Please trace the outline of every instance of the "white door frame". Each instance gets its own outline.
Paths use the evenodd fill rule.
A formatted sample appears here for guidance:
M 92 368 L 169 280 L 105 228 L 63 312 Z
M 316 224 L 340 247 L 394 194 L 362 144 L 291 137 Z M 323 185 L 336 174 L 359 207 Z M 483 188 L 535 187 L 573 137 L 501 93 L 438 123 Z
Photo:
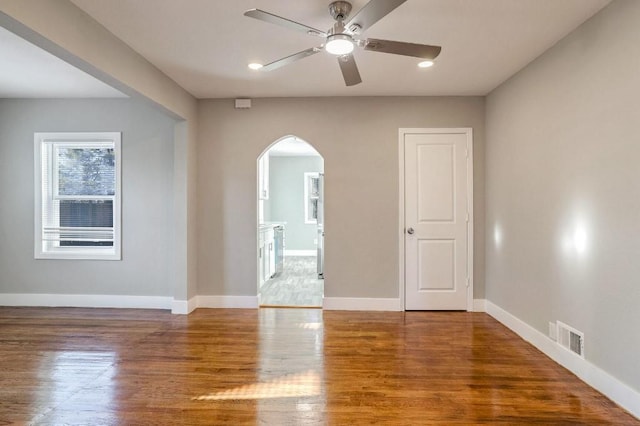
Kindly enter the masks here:
M 468 240 L 467 249 L 467 265 L 469 276 L 469 284 L 467 290 L 467 305 L 466 310 L 469 312 L 473 311 L 473 259 L 473 228 L 474 219 L 473 210 L 473 133 L 472 128 L 399 128 L 399 156 L 399 226 L 398 230 L 399 266 L 399 292 L 402 311 L 406 310 L 405 297 L 405 230 L 406 226 L 405 221 L 405 155 L 404 136 L 407 134 L 417 133 L 422 134 L 464 134 L 467 138 L 467 179 L 468 211 L 469 219 L 467 229 L 467 236 Z

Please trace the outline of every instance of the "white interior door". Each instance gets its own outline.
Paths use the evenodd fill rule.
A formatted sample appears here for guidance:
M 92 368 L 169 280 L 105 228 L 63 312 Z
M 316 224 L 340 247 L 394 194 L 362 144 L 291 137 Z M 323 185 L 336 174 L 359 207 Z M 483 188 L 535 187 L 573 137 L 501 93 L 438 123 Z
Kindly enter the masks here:
M 469 294 L 470 276 L 469 256 L 471 188 L 469 177 L 471 173 L 471 129 L 429 131 L 425 129 L 417 132 L 407 131 L 401 132 L 401 141 L 404 145 L 404 203 L 405 306 L 406 310 L 471 310 Z

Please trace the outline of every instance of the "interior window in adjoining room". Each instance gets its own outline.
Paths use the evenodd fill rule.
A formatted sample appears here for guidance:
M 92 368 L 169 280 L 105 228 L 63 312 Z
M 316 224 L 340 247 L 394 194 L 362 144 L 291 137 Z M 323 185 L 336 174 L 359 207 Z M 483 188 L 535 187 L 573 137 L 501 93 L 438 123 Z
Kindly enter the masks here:
M 320 174 L 316 172 L 308 172 L 304 174 L 304 181 L 305 189 L 304 193 L 305 205 L 305 223 L 310 224 L 317 223 L 318 215 L 318 205 L 320 197 Z

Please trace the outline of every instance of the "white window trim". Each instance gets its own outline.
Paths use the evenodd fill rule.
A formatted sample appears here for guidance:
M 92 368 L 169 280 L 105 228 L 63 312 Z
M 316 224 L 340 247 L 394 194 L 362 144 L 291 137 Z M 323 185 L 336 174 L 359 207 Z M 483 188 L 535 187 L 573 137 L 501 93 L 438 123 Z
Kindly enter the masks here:
M 309 193 L 309 189 L 310 183 L 311 178 L 319 178 L 321 172 L 305 172 L 304 175 L 304 224 L 317 224 L 317 219 L 310 219 L 309 214 L 310 214 L 309 209 L 310 199 L 312 198 Z M 313 198 L 318 198 L 317 196 Z
M 121 236 L 122 232 L 121 219 L 121 132 L 37 132 L 34 136 L 34 182 L 35 186 L 34 233 L 34 239 L 35 243 L 34 252 L 35 259 L 62 259 L 85 260 L 121 260 Z M 116 181 L 115 185 L 114 208 L 114 239 L 112 247 L 58 247 L 53 250 L 45 250 L 43 246 L 42 200 L 43 194 L 50 189 L 44 187 L 42 172 L 42 149 L 44 145 L 57 142 L 68 144 L 69 146 L 78 145 L 85 147 L 93 142 L 98 145 L 105 143 L 112 143 L 114 147 Z M 97 196 L 90 199 L 100 198 Z

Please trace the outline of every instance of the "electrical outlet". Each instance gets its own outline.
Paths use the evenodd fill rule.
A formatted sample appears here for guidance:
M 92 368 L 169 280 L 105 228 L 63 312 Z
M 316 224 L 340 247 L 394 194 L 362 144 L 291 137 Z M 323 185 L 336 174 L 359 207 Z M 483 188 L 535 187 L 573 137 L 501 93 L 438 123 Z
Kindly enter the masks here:
M 549 321 L 548 326 L 548 334 L 550 338 L 554 341 L 558 341 L 558 332 L 557 325 L 555 322 Z

